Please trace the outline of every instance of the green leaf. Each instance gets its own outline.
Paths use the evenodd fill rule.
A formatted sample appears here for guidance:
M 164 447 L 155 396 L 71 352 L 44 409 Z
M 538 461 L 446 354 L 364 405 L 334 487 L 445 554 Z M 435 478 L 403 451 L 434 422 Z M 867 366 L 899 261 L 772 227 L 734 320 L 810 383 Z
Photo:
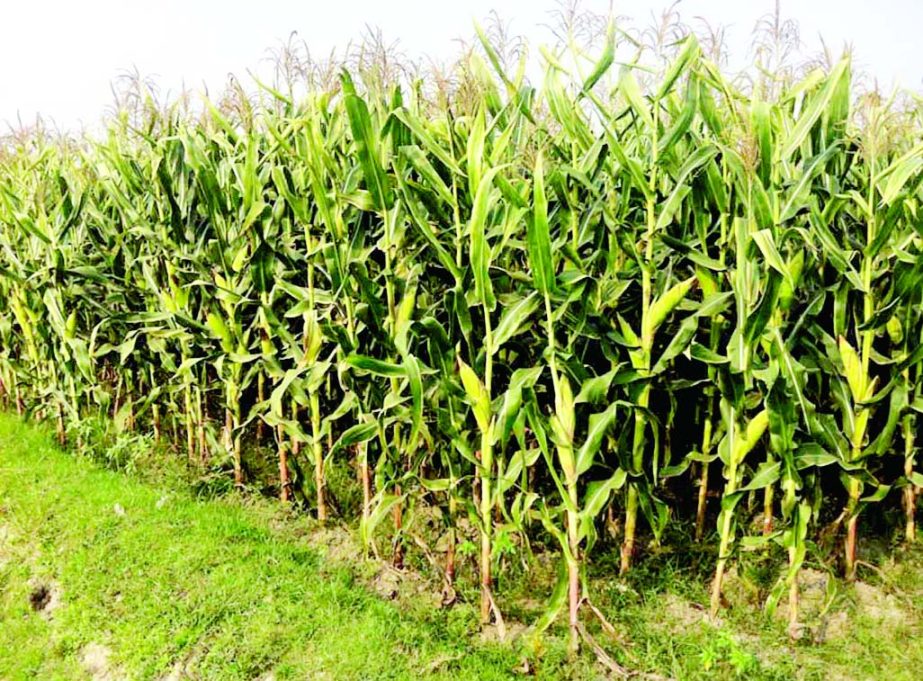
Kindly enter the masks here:
M 414 135 L 423 143 L 427 151 L 432 154 L 447 168 L 456 176 L 464 176 L 463 172 L 449 152 L 440 144 L 436 140 L 419 119 L 405 108 L 395 110 L 392 114 L 411 130 Z
M 789 270 L 784 263 L 775 243 L 772 233 L 769 229 L 762 229 L 751 234 L 752 238 L 757 245 L 767 263 L 790 283 L 792 278 Z
M 735 461 L 741 463 L 749 453 L 753 450 L 768 427 L 769 419 L 768 409 L 764 409 L 750 420 L 742 436 L 736 440 L 732 456 Z
M 555 276 L 552 262 L 551 243 L 549 228 L 542 159 L 542 155 L 538 154 L 534 174 L 534 204 L 533 217 L 528 226 L 527 236 L 528 252 L 533 279 L 536 288 L 543 296 L 554 290 L 555 284 Z
M 759 490 L 763 489 L 775 483 L 780 478 L 781 463 L 777 461 L 772 462 L 763 462 L 748 483 L 737 491 L 744 492 Z
M 653 129 L 653 120 L 649 105 L 643 95 L 631 68 L 625 66 L 622 71 L 619 83 L 619 89 L 634 112 L 642 121 L 648 129 Z
M 447 478 L 436 479 L 420 478 L 420 485 L 429 492 L 441 492 L 448 491 L 452 485 L 451 480 Z
M 766 102 L 755 100 L 751 106 L 751 117 L 759 154 L 759 177 L 764 187 L 769 187 L 771 180 L 771 171 L 773 159 L 772 142 L 771 106 Z
M 655 100 L 659 100 L 668 94 L 676 80 L 689 68 L 691 63 L 699 56 L 699 46 L 696 38 L 693 33 L 689 33 L 683 41 L 683 45 L 677 57 L 671 64 L 664 75 L 659 88 L 655 96 Z
M 488 432 L 490 425 L 491 411 L 490 398 L 483 384 L 475 372 L 461 358 L 457 358 L 459 372 L 465 392 L 472 407 L 478 425 L 482 433 Z
M 260 293 L 267 293 L 272 289 L 274 280 L 275 254 L 270 246 L 264 241 L 258 247 L 251 260 L 251 275 L 256 290 Z
M 671 151 L 678 142 L 688 132 L 698 110 L 698 99 L 700 88 L 694 80 L 687 85 L 686 94 L 683 107 L 680 112 L 664 135 L 658 142 L 658 155 L 662 156 Z
M 891 485 L 879 484 L 872 494 L 861 498 L 861 502 L 866 503 L 877 503 L 885 499 L 891 489 Z
M 830 102 L 839 85 L 840 79 L 849 79 L 849 57 L 841 60 L 831 71 L 827 76 L 819 92 L 809 99 L 806 106 L 802 111 L 794 128 L 790 134 L 780 155 L 782 160 L 787 160 L 797 148 L 799 148 Z
M 607 28 L 604 51 L 596 63 L 593 70 L 584 81 L 582 88 L 583 92 L 589 92 L 609 69 L 614 61 L 615 53 L 615 25 L 613 21 L 610 21 Z
M 434 190 L 442 200 L 451 205 L 455 204 L 454 196 L 448 186 L 441 177 L 420 148 L 415 145 L 406 145 L 401 147 L 401 152 L 425 181 L 422 185 L 426 188 Z
M 499 172 L 500 168 L 492 168 L 484 175 L 478 186 L 469 226 L 470 232 L 471 265 L 473 270 L 475 282 L 475 295 L 482 304 L 491 311 L 496 305 L 490 275 L 491 254 L 486 235 L 486 224 L 490 208 L 493 189 L 492 185 L 494 176 Z
M 526 369 L 516 369 L 511 376 L 509 385 L 504 395 L 504 400 L 498 413 L 498 422 L 500 426 L 500 431 L 499 435 L 501 444 L 505 444 L 508 439 L 516 421 L 520 415 L 523 401 L 523 391 L 533 386 L 544 371 L 544 366 L 538 366 Z
M 341 75 L 341 81 L 345 95 L 344 102 L 367 188 L 378 211 L 383 214 L 393 206 L 393 194 L 386 174 L 381 162 L 378 142 L 380 138 L 373 128 L 372 120 L 365 102 L 356 92 L 349 74 L 344 70 Z
M 582 383 L 578 394 L 575 399 L 575 404 L 586 403 L 596 404 L 607 400 L 608 392 L 612 384 L 615 377 L 620 373 L 624 371 L 620 365 L 606 373 L 586 379 Z
M 795 457 L 796 467 L 800 470 L 810 467 L 824 467 L 841 461 L 837 456 L 828 452 L 821 446 L 814 442 L 808 442 L 802 444 L 795 449 Z
M 899 195 L 910 177 L 923 170 L 923 145 L 917 145 L 912 151 L 893 162 L 881 175 L 887 178 L 884 187 L 881 191 L 881 197 L 885 204 L 891 205 Z
M 342 450 L 357 444 L 367 442 L 375 437 L 378 433 L 379 425 L 375 422 L 368 422 L 354 425 L 344 431 L 336 441 L 331 449 L 331 453 L 335 453 Z
M 605 411 L 591 415 L 589 421 L 589 427 L 586 438 L 577 453 L 576 458 L 576 475 L 581 477 L 593 464 L 596 456 L 607 434 L 615 419 L 617 411 L 617 404 L 613 403 Z
M 405 452 L 412 453 L 417 449 L 419 435 L 423 425 L 423 385 L 419 362 L 413 355 L 405 355 L 403 359 L 403 368 L 408 381 L 411 397 L 411 429 L 405 447 Z
M 381 491 L 374 498 L 372 504 L 372 510 L 367 519 L 363 518 L 360 523 L 360 536 L 364 545 L 366 545 L 370 542 L 376 528 L 387 516 L 393 507 L 404 499 L 405 495 L 398 495 Z
M 823 152 L 812 159 L 801 173 L 795 186 L 788 191 L 788 197 L 780 212 L 780 224 L 789 221 L 801 210 L 809 206 L 810 184 L 825 168 L 828 160 L 841 148 L 838 142 L 827 147 Z
M 533 636 L 537 643 L 539 635 L 545 631 L 557 618 L 567 601 L 568 593 L 568 585 L 567 572 L 562 561 L 559 570 L 558 578 L 552 592 L 545 604 L 544 610 L 532 626 L 534 632 Z M 549 519 L 545 526 L 554 527 L 554 523 Z M 543 522 L 546 517 L 543 515 Z
M 650 308 L 644 335 L 651 339 L 670 313 L 683 301 L 697 281 L 696 275 L 694 275 L 673 286 L 653 302 Z
M 207 316 L 207 325 L 214 337 L 220 340 L 222 348 L 226 354 L 233 351 L 234 346 L 232 338 L 222 315 L 216 312 L 209 312 Z
M 729 359 L 725 356 L 721 355 L 698 343 L 693 342 L 690 348 L 690 356 L 694 359 L 701 362 L 712 365 L 725 365 L 729 363 Z
M 619 469 L 607 480 L 590 482 L 587 486 L 587 490 L 584 496 L 580 513 L 581 517 L 592 521 L 598 517 L 612 493 L 623 486 L 627 478 L 627 474 L 623 469 Z
M 370 373 L 374 375 L 386 377 L 402 377 L 406 375 L 406 370 L 403 366 L 364 355 L 354 354 L 350 354 L 345 358 L 345 362 L 350 366 L 361 371 Z
M 499 322 L 492 334 L 492 347 L 488 350 L 495 355 L 510 338 L 524 331 L 528 324 L 529 319 L 539 306 L 539 298 L 535 292 L 531 292 L 526 296 L 510 306 L 506 306 Z
M 838 340 L 838 345 L 840 356 L 844 369 L 844 374 L 847 379 L 854 401 L 858 402 L 866 398 L 866 379 L 859 356 L 855 350 L 845 337 L 840 336 Z

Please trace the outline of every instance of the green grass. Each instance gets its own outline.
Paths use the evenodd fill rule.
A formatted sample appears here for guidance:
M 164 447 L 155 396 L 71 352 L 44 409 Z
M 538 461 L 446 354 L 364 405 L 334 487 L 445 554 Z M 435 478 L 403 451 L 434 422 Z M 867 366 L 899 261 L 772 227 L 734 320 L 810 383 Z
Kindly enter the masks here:
M 276 502 L 252 497 L 194 498 L 172 470 L 141 480 L 58 451 L 46 430 L 0 414 L 0 679 L 78 679 L 88 677 L 82 658 L 89 643 L 110 649 L 111 678 L 165 679 L 172 669 L 184 668 L 202 679 L 399 679 L 422 678 L 481 679 L 515 678 L 526 657 L 539 678 L 604 678 L 603 670 L 586 649 L 574 664 L 565 662 L 565 630 L 558 624 L 540 643 L 484 643 L 479 635 L 475 608 L 465 602 L 442 610 L 430 585 L 385 601 L 371 589 L 377 565 L 323 550 L 323 536 L 309 519 L 282 511 Z M 617 580 L 617 548 L 597 559 L 591 577 L 597 604 L 618 631 L 615 641 L 597 629 L 593 633 L 621 665 L 679 679 L 913 679 L 923 664 L 923 561 L 919 547 L 862 574 L 866 582 L 854 588 L 832 580 L 826 619 L 837 629 L 820 644 L 812 635 L 795 644 L 786 638 L 784 621 L 767 619 L 747 592 L 778 567 L 766 559 L 744 556 L 729 591 L 732 603 L 718 625 L 707 622 L 700 607 L 707 604 L 711 555 L 687 550 L 651 557 L 624 582 Z M 498 597 L 511 620 L 533 621 L 551 587 L 555 567 L 540 561 L 530 570 L 505 574 Z M 33 611 L 29 597 L 38 583 L 61 593 L 51 613 Z
M 200 502 L 167 489 L 158 489 L 56 452 L 44 430 L 23 426 L 10 417 L 0 416 L 0 521 L 7 529 L 0 583 L 0 679 L 81 679 L 80 650 L 93 641 L 112 650 L 112 662 L 131 678 L 156 678 L 180 662 L 190 661 L 202 679 L 253 679 L 272 670 L 277 678 L 415 678 L 430 672 L 434 678 L 506 678 L 519 659 L 510 648 L 472 645 L 469 633 L 477 624 L 470 609 L 432 615 L 404 612 L 364 588 L 350 569 L 327 563 L 291 530 L 273 531 L 265 504 L 246 507 L 231 500 Z M 60 585 L 62 604 L 48 621 L 30 608 L 29 596 L 32 578 Z

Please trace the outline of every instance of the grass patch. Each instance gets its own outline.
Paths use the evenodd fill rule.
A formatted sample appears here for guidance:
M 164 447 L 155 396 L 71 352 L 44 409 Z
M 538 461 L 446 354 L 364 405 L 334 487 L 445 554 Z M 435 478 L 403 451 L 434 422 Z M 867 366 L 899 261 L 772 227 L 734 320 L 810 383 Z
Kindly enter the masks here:
M 467 602 L 440 609 L 437 582 L 417 555 L 407 558 L 418 569 L 417 581 L 391 602 L 375 592 L 381 566 L 334 545 L 351 539 L 344 528 L 319 529 L 308 519 L 259 496 L 196 498 L 181 470 L 160 470 L 145 481 L 58 451 L 46 430 L 0 414 L 0 652 L 0 680 L 97 678 L 200 679 L 500 679 L 532 674 L 540 678 L 604 679 L 604 672 L 588 650 L 575 663 L 566 662 L 564 630 L 557 624 L 542 640 L 505 644 L 486 642 L 479 633 L 476 609 Z M 786 637 L 784 617 L 771 621 L 760 611 L 760 589 L 779 566 L 769 558 L 742 557 L 730 579 L 730 605 L 716 624 L 705 618 L 711 557 L 692 548 L 647 557 L 626 581 L 617 579 L 617 547 L 600 551 L 589 575 L 597 606 L 616 627 L 615 637 L 593 630 L 600 642 L 625 667 L 679 679 L 914 679 L 923 663 L 923 552 L 917 547 L 875 567 L 861 567 L 862 582 L 848 587 L 817 565 L 806 571 L 805 608 L 820 613 L 810 636 L 795 644 Z M 525 570 L 520 566 L 501 575 L 497 596 L 510 620 L 530 623 L 541 611 L 557 572 L 552 555 L 537 555 Z M 476 604 L 476 591 L 460 583 L 459 592 Z
M 272 672 L 276 678 L 414 678 L 425 674 L 438 678 L 507 678 L 519 659 L 511 648 L 474 645 L 469 634 L 475 627 L 474 612 L 467 608 L 424 617 L 381 600 L 358 582 L 355 570 L 323 561 L 320 553 L 296 537 L 301 521 L 282 531 L 272 521 L 278 512 L 258 501 L 245 505 L 234 499 L 198 501 L 172 489 L 149 486 L 57 452 L 44 431 L 0 415 L 0 493 L 3 529 L 0 611 L 0 671 L 0 679 L 76 679 L 85 674 L 81 660 L 87 644 L 96 643 L 111 650 L 110 666 L 130 678 L 157 678 L 182 665 L 194 668 L 199 678 L 253 679 Z M 29 596 L 37 581 L 61 590 L 61 604 L 51 613 L 33 610 Z

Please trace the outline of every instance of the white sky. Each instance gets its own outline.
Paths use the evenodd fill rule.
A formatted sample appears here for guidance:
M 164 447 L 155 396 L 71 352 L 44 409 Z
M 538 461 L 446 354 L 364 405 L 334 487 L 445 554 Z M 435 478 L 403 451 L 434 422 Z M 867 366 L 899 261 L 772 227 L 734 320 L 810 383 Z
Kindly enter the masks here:
M 409 0 L 0 0 L 0 122 L 33 121 L 37 112 L 63 129 L 95 124 L 112 100 L 110 82 L 122 72 L 136 67 L 143 76 L 155 76 L 162 91 L 175 92 L 184 84 L 197 91 L 207 82 L 213 92 L 220 89 L 229 71 L 245 78 L 247 69 L 259 68 L 270 48 L 278 46 L 295 30 L 315 54 L 322 55 L 360 37 L 367 26 L 377 26 L 410 57 L 427 55 L 446 60 L 457 52 L 456 38 L 472 36 L 473 20 L 485 19 L 493 8 L 498 10 L 513 32 L 526 35 L 534 46 L 548 40 L 549 13 L 560 5 L 554 0 L 475 0 L 446 2 Z M 808 53 L 819 50 L 819 35 L 838 52 L 847 41 L 854 47 L 856 63 L 888 87 L 897 82 L 917 90 L 923 89 L 923 0 L 782 0 L 782 16 L 797 20 Z M 679 9 L 687 23 L 701 15 L 711 24 L 727 25 L 732 62 L 744 59 L 757 18 L 772 10 L 774 0 L 680 0 Z M 645 25 L 668 4 L 665 0 L 614 0 L 615 13 L 633 18 L 635 25 Z M 584 0 L 583 7 L 605 12 L 610 0 Z

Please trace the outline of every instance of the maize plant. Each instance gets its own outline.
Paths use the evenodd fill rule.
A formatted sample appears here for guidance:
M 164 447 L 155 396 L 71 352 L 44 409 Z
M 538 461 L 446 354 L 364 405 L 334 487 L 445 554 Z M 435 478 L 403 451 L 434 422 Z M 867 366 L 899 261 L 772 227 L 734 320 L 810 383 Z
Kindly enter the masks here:
M 836 557 L 851 580 L 863 562 L 859 518 L 901 507 L 903 538 L 915 542 L 921 475 L 919 460 L 923 349 L 923 118 L 918 100 L 861 91 L 849 58 L 818 67 L 734 79 L 708 57 L 694 33 L 649 48 L 611 24 L 597 46 L 569 43 L 541 50 L 545 72 L 533 83 L 523 54 L 511 56 L 484 35 L 447 81 L 379 64 L 335 64 L 324 78 L 259 87 L 250 98 L 238 87 L 197 110 L 144 97 L 110 117 L 105 135 L 68 140 L 37 132 L 9 139 L 0 149 L 0 406 L 53 424 L 62 445 L 79 447 L 92 419 L 157 438 L 159 456 L 175 456 L 245 492 L 261 486 L 313 510 L 319 521 L 355 521 L 369 551 L 390 540 L 397 566 L 419 546 L 444 573 L 444 601 L 479 597 L 481 620 L 503 626 L 504 574 L 511 551 L 528 564 L 535 550 L 558 552 L 561 577 L 534 629 L 545 629 L 566 609 L 572 651 L 588 635 L 580 616 L 588 610 L 606 620 L 590 599 L 588 567 L 612 550 L 623 574 L 666 538 L 671 522 L 713 552 L 712 612 L 721 608 L 724 576 L 741 549 L 778 544 L 786 556 L 765 605 L 770 613 L 787 593 L 792 636 L 798 633 L 798 572 L 807 559 L 828 559 L 816 537 L 840 531 Z M 620 547 L 596 541 L 605 523 Z

